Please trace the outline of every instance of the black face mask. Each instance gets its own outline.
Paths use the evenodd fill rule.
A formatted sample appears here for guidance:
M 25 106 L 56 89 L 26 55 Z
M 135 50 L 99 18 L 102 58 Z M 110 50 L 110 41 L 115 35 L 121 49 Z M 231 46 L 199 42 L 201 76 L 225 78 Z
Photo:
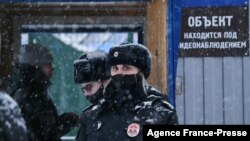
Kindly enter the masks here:
M 87 100 L 91 103 L 94 104 L 98 102 L 99 100 L 103 98 L 103 89 L 104 89 L 102 85 L 97 92 L 92 95 L 88 96 L 86 96 Z
M 108 94 L 111 98 L 117 105 L 117 106 L 121 106 L 125 103 L 128 102 L 127 104 L 132 104 L 138 102 L 136 101 L 140 101 L 143 96 L 147 96 L 146 95 L 143 89 L 142 81 L 142 77 L 138 74 L 132 75 L 117 75 L 110 77 L 112 78 L 111 83 L 111 87 L 107 88 L 110 89 L 114 89 L 112 90 L 111 90 L 113 94 Z

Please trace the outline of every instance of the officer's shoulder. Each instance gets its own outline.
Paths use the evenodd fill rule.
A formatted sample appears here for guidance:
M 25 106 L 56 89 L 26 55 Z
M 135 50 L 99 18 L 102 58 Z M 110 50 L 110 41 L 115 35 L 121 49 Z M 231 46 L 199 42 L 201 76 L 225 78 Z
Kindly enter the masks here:
M 146 86 L 147 99 L 148 98 L 153 98 L 154 99 L 156 97 L 161 98 L 165 100 L 168 100 L 167 96 L 162 94 L 161 92 L 152 86 L 148 85 L 150 86 Z
M 82 113 L 84 113 L 93 107 L 93 104 L 90 105 L 86 107 L 82 110 Z
M 97 117 L 98 117 L 98 115 L 103 111 L 102 104 L 100 103 L 96 103 L 98 104 L 93 104 L 86 108 L 82 111 L 81 118 L 86 119 L 90 118 L 93 119 Z
M 152 94 L 148 94 L 147 96 L 141 104 L 141 106 L 147 109 L 149 108 L 151 109 L 155 109 L 153 110 L 161 112 L 164 111 L 170 112 L 171 111 L 175 111 L 174 107 L 168 102 L 162 97 L 164 96 L 160 96 Z
M 149 100 L 152 101 L 158 105 L 161 105 L 170 109 L 173 109 L 173 106 L 169 103 L 168 102 L 168 97 L 165 95 L 164 95 L 158 90 L 152 86 L 151 87 L 150 85 L 146 87 L 147 96 L 146 100 L 149 101 Z
M 146 90 L 147 94 L 154 94 L 161 95 L 161 92 L 152 86 L 151 85 L 147 85 L 149 86 L 146 86 Z
M 96 104 L 92 104 L 82 110 L 82 114 L 84 114 L 88 112 L 90 112 L 98 108 L 100 105 Z
M 165 100 L 161 99 L 157 99 L 157 100 L 152 101 L 151 106 L 149 108 L 145 108 L 148 109 L 150 111 L 154 111 L 154 114 L 156 114 L 161 117 L 167 121 L 164 122 L 169 123 L 171 122 L 174 121 L 173 124 L 177 124 L 178 123 L 177 121 L 177 117 L 175 108 L 168 102 Z
M 175 111 L 175 109 L 170 103 L 165 100 L 161 99 L 161 100 L 154 101 L 152 104 L 152 107 L 157 111 Z

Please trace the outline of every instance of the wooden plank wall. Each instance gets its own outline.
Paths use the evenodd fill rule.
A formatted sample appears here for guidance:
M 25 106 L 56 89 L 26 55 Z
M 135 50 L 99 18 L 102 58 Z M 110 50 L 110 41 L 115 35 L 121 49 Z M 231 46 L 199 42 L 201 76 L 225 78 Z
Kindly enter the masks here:
M 166 10 L 167 12 L 166 5 L 166 1 L 164 0 L 152 0 L 148 3 L 146 13 L 146 35 L 145 33 L 147 47 L 148 47 L 152 55 L 152 66 L 151 73 L 149 79 L 149 83 L 151 84 L 160 90 L 165 94 L 167 93 L 167 72 L 168 68 L 167 63 L 167 52 L 166 35 L 167 31 L 166 26 Z
M 250 57 L 203 57 L 205 58 L 197 57 L 188 57 L 184 58 L 179 58 L 178 63 L 177 73 L 177 77 L 183 77 L 184 82 L 183 85 L 184 88 L 182 93 L 176 96 L 176 108 L 179 118 L 180 124 L 250 124 L 250 65 Z

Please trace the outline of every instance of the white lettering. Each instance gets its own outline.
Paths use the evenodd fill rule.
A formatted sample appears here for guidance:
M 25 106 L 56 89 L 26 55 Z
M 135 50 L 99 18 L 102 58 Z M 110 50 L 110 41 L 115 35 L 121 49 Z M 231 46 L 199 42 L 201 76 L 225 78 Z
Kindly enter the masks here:
M 246 48 L 247 46 L 247 42 L 245 41 L 237 41 L 233 42 L 180 42 L 180 44 L 179 48 L 182 49 L 210 49 L 214 48 L 218 49 L 222 49 L 239 48 Z
M 222 33 L 220 32 L 185 32 L 183 37 L 185 38 L 183 39 L 200 39 L 204 40 L 211 39 L 218 39 L 222 37 Z
M 223 26 L 223 27 L 227 26 L 231 26 L 232 20 L 233 20 L 233 16 L 232 15 L 222 16 L 217 16 L 215 15 L 210 17 L 206 16 L 192 16 L 188 17 L 188 26 L 191 27 L 199 27 L 204 26 L 205 28 L 210 27 L 218 27 Z
M 152 129 L 149 129 L 148 134 L 147 132 L 147 136 L 154 136 Z

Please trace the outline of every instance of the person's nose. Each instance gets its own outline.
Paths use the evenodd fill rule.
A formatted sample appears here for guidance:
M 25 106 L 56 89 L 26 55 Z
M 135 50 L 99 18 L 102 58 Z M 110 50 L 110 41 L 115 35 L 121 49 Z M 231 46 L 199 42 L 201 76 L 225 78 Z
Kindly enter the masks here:
M 123 67 L 118 67 L 118 69 L 116 73 L 117 74 L 119 74 L 124 75 L 125 73 L 125 71 L 121 68 Z

